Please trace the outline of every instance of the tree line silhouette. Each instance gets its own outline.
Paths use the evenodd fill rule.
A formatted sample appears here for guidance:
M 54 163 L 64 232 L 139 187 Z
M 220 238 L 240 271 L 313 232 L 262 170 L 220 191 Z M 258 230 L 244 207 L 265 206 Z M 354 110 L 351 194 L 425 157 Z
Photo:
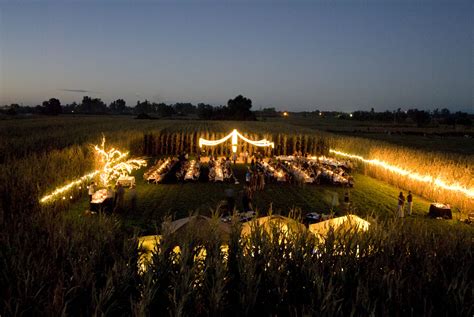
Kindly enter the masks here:
M 59 99 L 52 98 L 35 107 L 25 106 L 20 106 L 17 104 L 13 104 L 3 107 L 0 112 L 9 115 L 23 114 L 27 113 L 48 115 L 71 114 L 92 114 L 97 115 L 114 114 L 137 115 L 141 118 L 165 117 L 194 115 L 202 119 L 211 120 L 255 120 L 255 116 L 251 110 L 252 106 L 251 99 L 239 95 L 233 99 L 229 99 L 226 106 L 213 106 L 209 104 L 201 103 L 194 105 L 191 103 L 178 103 L 172 104 L 149 102 L 148 100 L 142 101 L 138 101 L 134 107 L 127 106 L 126 101 L 122 99 L 118 99 L 112 102 L 108 105 L 99 98 L 92 98 L 88 96 L 84 96 L 81 103 L 74 102 L 70 104 L 62 105 Z
M 129 107 L 124 99 L 117 99 L 108 105 L 99 98 L 92 98 L 85 95 L 81 103 L 74 102 L 63 106 L 58 98 L 52 98 L 35 107 L 23 106 L 16 104 L 7 105 L 0 108 L 0 113 L 8 115 L 24 114 L 28 113 L 48 115 L 71 114 L 116 115 L 138 115 L 138 118 L 148 119 L 157 118 L 193 116 L 205 120 L 255 120 L 257 116 L 266 117 L 273 117 L 282 115 L 273 108 L 266 108 L 262 110 L 252 111 L 252 100 L 241 95 L 237 95 L 234 99 L 228 99 L 227 105 L 214 106 L 206 103 L 199 103 L 195 105 L 191 103 L 177 103 L 171 104 L 151 102 L 147 100 L 137 102 L 134 107 Z M 402 123 L 414 122 L 419 128 L 434 123 L 456 126 L 461 125 L 471 128 L 474 115 L 462 111 L 452 112 L 446 108 L 430 111 L 413 108 L 403 112 L 400 107 L 395 111 L 375 112 L 373 107 L 370 111 L 359 110 L 349 113 L 334 111 L 328 111 L 322 112 L 318 110 L 311 112 L 300 112 L 304 116 L 335 117 L 348 120 Z

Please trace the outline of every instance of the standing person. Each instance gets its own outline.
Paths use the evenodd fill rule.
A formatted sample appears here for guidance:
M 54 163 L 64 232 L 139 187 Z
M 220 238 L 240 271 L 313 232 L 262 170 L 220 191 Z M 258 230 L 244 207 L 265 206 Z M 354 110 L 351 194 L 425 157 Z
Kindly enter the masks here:
M 411 216 L 412 214 L 413 198 L 411 191 L 409 191 L 407 197 L 407 201 L 408 215 Z
M 262 191 L 264 190 L 265 184 L 265 176 L 263 172 L 261 171 L 260 170 L 258 175 L 259 179 L 259 190 Z
M 248 164 L 248 159 L 249 155 L 248 151 L 245 151 L 244 154 L 244 160 L 245 164 Z
M 401 191 L 398 197 L 398 215 L 400 218 L 404 218 L 404 210 L 405 198 L 402 192 Z
M 235 167 L 237 159 L 237 154 L 234 152 L 232 156 L 233 164 Z
M 251 173 L 249 168 L 247 166 L 247 171 L 245 175 L 245 182 L 248 187 L 250 185 L 251 177 Z
M 227 202 L 227 209 L 228 215 L 232 215 L 232 214 L 234 210 L 235 204 L 234 189 L 232 188 L 228 188 L 225 190 L 225 194 Z
M 252 192 L 256 191 L 257 187 L 258 177 L 257 171 L 254 170 L 252 173 L 251 180 L 251 184 L 250 188 Z
M 253 197 L 253 193 L 252 189 L 247 186 L 245 186 L 244 189 L 242 200 L 244 212 L 253 211 L 252 201 Z
M 108 187 L 107 185 L 106 200 L 104 201 L 105 203 L 105 208 L 107 213 L 112 213 L 113 210 L 115 206 L 114 205 L 115 203 L 114 198 L 115 194 L 110 185 Z
M 346 187 L 346 190 L 344 196 L 344 204 L 347 210 L 349 209 L 350 202 L 349 191 Z
M 93 196 L 96 191 L 96 187 L 95 182 L 91 182 L 91 183 L 88 187 L 89 203 L 89 210 L 92 210 L 92 202 Z
M 132 185 L 129 191 L 131 206 L 131 211 L 134 212 L 135 212 L 137 204 L 137 194 L 135 185 Z
M 125 191 L 122 185 L 119 183 L 116 188 L 115 193 L 115 207 L 114 212 L 115 212 L 122 209 L 123 208 L 123 204 Z

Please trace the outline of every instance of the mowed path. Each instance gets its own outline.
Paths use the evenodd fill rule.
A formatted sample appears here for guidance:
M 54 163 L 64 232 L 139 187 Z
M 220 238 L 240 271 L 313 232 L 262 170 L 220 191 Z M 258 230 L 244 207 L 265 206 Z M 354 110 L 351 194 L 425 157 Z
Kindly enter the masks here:
M 242 164 L 237 164 L 233 171 L 241 184 L 225 183 L 195 182 L 163 184 L 148 184 L 142 179 L 143 171 L 136 172 L 138 200 L 137 208 L 135 212 L 126 211 L 119 215 L 128 229 L 143 232 L 154 232 L 165 216 L 170 216 L 176 219 L 195 213 L 210 215 L 225 198 L 224 190 L 228 188 L 233 188 L 236 196 L 236 209 L 242 209 L 241 195 L 246 167 Z M 344 188 L 328 185 L 315 185 L 311 184 L 301 185 L 281 183 L 271 183 L 266 185 L 265 190 L 257 193 L 253 205 L 260 214 L 267 214 L 271 208 L 273 213 L 286 215 L 292 210 L 299 210 L 303 215 L 310 212 L 327 213 L 333 211 L 339 214 L 347 213 L 343 206 Z M 354 188 L 350 189 L 351 212 L 363 216 L 394 217 L 396 211 L 398 194 L 400 190 L 393 186 L 361 174 L 354 174 L 355 182 Z M 420 217 L 428 212 L 429 202 L 415 195 L 414 202 L 414 209 L 415 217 Z M 87 199 L 85 198 L 73 205 L 71 213 L 76 215 L 87 209 Z M 341 204 L 333 209 L 332 205 L 333 195 L 337 195 Z M 127 207 L 128 203 L 126 194 L 126 201 Z

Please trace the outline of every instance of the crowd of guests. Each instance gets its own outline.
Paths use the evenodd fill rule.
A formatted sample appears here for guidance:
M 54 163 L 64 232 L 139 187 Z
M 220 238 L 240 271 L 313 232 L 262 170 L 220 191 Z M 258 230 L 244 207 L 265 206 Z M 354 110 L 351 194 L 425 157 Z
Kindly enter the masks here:
M 232 162 L 229 157 L 219 159 L 211 156 L 208 164 L 209 168 L 209 180 L 214 182 L 219 181 L 237 181 L 233 173 L 232 166 Z
M 182 161 L 179 169 L 176 173 L 176 177 L 178 181 L 183 181 L 190 180 L 195 181 L 199 179 L 200 175 L 200 163 L 195 160 L 191 160 L 185 159 L 186 160 Z
M 353 187 L 354 183 L 353 177 L 349 174 L 354 165 L 349 161 L 339 161 L 334 158 L 302 156 L 296 154 L 292 156 L 281 156 L 274 158 L 269 161 L 270 166 L 275 169 L 282 169 L 286 171 L 288 175 L 286 178 L 290 182 L 299 182 L 314 183 L 318 184 L 322 183 L 346 186 Z

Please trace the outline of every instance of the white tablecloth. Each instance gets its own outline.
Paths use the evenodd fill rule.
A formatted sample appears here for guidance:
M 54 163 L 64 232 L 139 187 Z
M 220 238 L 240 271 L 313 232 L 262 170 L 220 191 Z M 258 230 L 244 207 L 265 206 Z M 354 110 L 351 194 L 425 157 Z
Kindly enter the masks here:
M 130 187 L 135 184 L 135 177 L 133 176 L 120 176 L 117 181 L 117 184 L 121 184 L 123 186 L 130 186 Z
M 94 204 L 100 204 L 104 202 L 107 197 L 107 189 L 101 189 L 97 191 L 92 195 L 92 199 L 91 203 Z

